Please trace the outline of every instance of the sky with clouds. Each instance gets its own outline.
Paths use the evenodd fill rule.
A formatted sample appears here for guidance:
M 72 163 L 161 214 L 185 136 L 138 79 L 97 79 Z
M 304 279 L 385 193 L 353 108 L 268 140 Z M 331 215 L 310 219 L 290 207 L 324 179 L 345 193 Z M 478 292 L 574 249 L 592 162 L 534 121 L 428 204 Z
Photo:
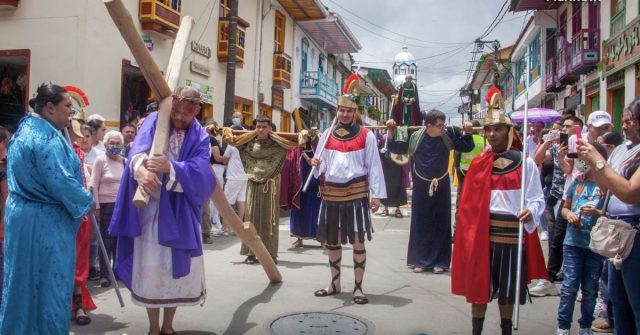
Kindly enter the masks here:
M 401 51 L 403 45 L 407 45 L 409 51 L 417 59 L 421 109 L 437 108 L 451 116 L 452 123 L 459 119 L 457 108 L 461 102 L 457 92 L 466 83 L 475 39 L 482 36 L 505 4 L 504 0 L 322 0 L 323 4 L 342 17 L 363 47 L 361 51 L 353 54 L 354 59 L 365 66 L 387 69 L 390 74 L 395 55 Z M 497 26 L 481 40 L 498 40 L 503 48 L 514 43 L 528 18 L 524 12 L 506 12 Z

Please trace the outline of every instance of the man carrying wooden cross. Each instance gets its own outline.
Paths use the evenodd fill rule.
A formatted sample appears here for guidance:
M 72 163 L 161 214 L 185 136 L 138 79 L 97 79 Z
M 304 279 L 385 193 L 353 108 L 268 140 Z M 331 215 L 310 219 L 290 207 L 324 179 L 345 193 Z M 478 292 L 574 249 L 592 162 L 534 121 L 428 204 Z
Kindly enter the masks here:
M 195 118 L 200 110 L 201 97 L 198 91 L 189 87 L 175 89 L 170 117 L 171 127 L 167 155 L 149 155 L 157 125 L 159 113 L 154 112 L 145 119 L 131 149 L 130 159 L 126 164 L 110 228 L 110 234 L 118 238 L 115 267 L 119 276 L 132 293 L 132 299 L 135 304 L 147 308 L 150 325 L 150 334 L 173 334 L 172 321 L 178 306 L 196 305 L 203 301 L 205 294 L 204 267 L 200 225 L 202 206 L 211 195 L 216 185 L 209 163 L 209 136 Z M 151 197 L 146 208 L 136 208 L 132 202 L 136 190 L 139 186 Z M 161 306 L 164 310 L 163 324 L 160 328 L 159 319 Z M 162 180 L 158 178 L 158 173 L 165 174 Z

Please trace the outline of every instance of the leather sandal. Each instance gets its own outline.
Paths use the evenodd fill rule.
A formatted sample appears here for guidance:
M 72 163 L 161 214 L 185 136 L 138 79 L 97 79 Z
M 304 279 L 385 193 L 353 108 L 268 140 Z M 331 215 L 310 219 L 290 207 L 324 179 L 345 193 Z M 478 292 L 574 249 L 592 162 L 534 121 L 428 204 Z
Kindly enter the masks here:
M 387 217 L 389 214 L 388 209 L 385 208 L 379 215 L 379 216 L 383 217 Z
M 87 325 L 91 323 L 91 319 L 90 317 L 86 315 L 86 311 L 82 308 L 82 295 L 80 294 L 74 294 L 73 297 L 73 302 L 75 305 L 74 316 L 74 320 L 77 325 L 82 326 Z M 82 310 L 84 315 L 78 315 L 78 311 Z
M 366 263 L 366 249 L 362 249 L 358 250 L 354 249 L 353 252 L 354 256 L 353 263 L 354 271 L 359 268 L 364 272 Z M 364 294 L 362 290 L 362 281 L 357 281 L 356 279 L 353 292 L 354 296 L 353 297 L 353 302 L 357 304 L 368 304 L 368 298 Z M 361 261 L 356 261 L 355 255 L 365 255 L 365 258 Z M 360 291 L 361 295 L 355 295 L 356 291 Z
M 394 215 L 397 218 L 402 218 L 404 217 L 400 209 L 396 209 Z
M 255 264 L 259 263 L 259 262 L 256 257 L 257 256 L 251 255 L 248 255 L 244 261 L 245 264 Z
M 341 292 L 337 290 L 335 283 L 340 280 L 341 270 L 340 265 L 342 257 L 340 257 L 334 261 L 329 260 L 330 268 L 334 268 L 337 272 L 335 276 L 332 277 L 331 286 L 331 291 L 325 288 L 315 291 L 314 294 L 317 297 L 324 297 L 338 294 Z M 343 248 L 340 246 L 326 246 L 327 250 L 340 250 Z

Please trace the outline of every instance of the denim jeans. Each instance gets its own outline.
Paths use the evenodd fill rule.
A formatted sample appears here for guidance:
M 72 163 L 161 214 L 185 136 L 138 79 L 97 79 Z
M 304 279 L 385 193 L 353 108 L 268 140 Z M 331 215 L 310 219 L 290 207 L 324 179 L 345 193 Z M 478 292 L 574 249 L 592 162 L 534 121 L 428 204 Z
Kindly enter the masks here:
M 588 249 L 565 245 L 563 251 L 564 259 L 563 266 L 564 280 L 562 284 L 560 300 L 558 311 L 558 328 L 565 329 L 570 329 L 571 327 L 576 298 L 579 288 L 582 292 L 582 301 L 580 305 L 581 312 L 581 316 L 578 322 L 581 328 L 590 328 L 594 319 L 593 315 L 596 303 L 598 292 L 598 282 L 602 272 L 602 268 L 603 256 L 597 254 Z
M 615 326 L 614 334 L 637 334 L 640 329 L 640 234 L 636 234 L 633 248 L 628 258 L 622 264 L 620 271 L 616 270 L 612 263 L 609 262 L 608 272 L 609 288 L 609 292 L 613 306 L 613 311 Z
M 560 204 L 554 225 L 553 232 L 549 240 L 549 251 L 547 267 L 551 282 L 556 281 L 557 275 L 560 271 L 563 263 L 563 256 L 564 242 L 567 226 L 567 220 L 560 215 L 561 210 L 564 204 L 564 201 L 559 201 Z

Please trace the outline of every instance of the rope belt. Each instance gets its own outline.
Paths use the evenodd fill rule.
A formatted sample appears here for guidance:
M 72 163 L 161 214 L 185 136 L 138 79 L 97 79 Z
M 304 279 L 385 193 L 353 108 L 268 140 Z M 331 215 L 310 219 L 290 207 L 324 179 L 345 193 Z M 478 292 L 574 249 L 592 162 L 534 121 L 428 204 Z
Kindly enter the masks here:
M 276 203 L 274 200 L 277 195 L 277 187 L 280 183 L 280 175 L 277 175 L 276 177 L 268 179 L 264 184 L 263 189 L 262 187 L 262 192 L 270 195 L 269 199 L 270 207 L 269 205 L 270 214 L 269 219 L 270 217 L 270 235 L 274 234 L 273 233 L 273 227 L 277 225 L 276 218 L 276 211 L 277 209 L 275 205 Z
M 422 176 L 418 173 L 414 163 L 413 169 L 415 174 L 421 179 L 429 183 L 428 189 L 428 193 L 429 197 L 432 197 L 435 192 L 436 191 L 439 184 L 439 181 L 443 179 L 448 176 L 448 171 L 444 173 L 445 174 L 438 178 L 429 179 Z

